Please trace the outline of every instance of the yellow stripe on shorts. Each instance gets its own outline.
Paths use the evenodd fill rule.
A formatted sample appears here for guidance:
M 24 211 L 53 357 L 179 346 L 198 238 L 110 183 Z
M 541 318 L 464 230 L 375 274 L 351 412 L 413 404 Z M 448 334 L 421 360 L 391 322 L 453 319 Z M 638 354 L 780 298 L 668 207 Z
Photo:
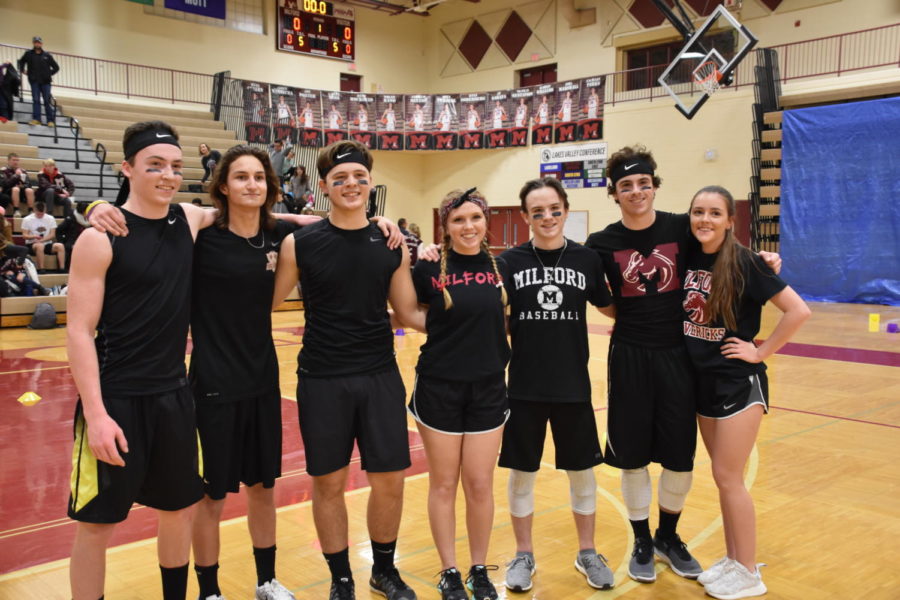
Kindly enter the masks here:
M 87 424 L 82 413 L 79 410 L 75 431 L 75 439 L 72 456 L 72 469 L 70 484 L 72 510 L 77 513 L 92 500 L 97 497 L 99 490 L 98 463 L 88 444 L 87 437 Z

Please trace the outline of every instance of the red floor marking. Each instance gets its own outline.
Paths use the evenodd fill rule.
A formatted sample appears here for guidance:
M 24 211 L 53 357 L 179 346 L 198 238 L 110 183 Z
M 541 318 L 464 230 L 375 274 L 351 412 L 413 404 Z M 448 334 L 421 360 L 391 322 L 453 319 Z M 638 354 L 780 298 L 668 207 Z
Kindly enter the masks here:
M 865 424 L 895 428 L 900 429 L 900 425 L 897 425 L 881 422 L 865 420 L 847 417 L 797 409 L 777 406 L 774 406 L 770 408 L 786 411 L 805 414 L 827 418 L 855 422 Z
M 797 343 L 786 343 L 776 354 L 784 355 L 869 364 L 900 367 L 900 353 L 884 351 Z M 765 340 L 756 340 L 757 343 L 761 343 Z

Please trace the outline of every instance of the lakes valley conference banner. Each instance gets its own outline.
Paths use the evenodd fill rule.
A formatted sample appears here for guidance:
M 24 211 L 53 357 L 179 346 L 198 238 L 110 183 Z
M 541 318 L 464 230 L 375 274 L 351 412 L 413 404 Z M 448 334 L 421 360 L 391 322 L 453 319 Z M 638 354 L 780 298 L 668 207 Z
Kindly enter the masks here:
M 296 88 L 242 80 L 246 139 L 251 143 L 265 143 L 281 140 L 304 146 L 322 146 L 346 139 L 354 139 L 372 149 L 396 151 L 490 149 L 566 143 L 599 140 L 603 138 L 603 99 L 605 91 L 605 77 L 599 76 L 539 86 L 465 94 L 399 94 L 340 92 Z

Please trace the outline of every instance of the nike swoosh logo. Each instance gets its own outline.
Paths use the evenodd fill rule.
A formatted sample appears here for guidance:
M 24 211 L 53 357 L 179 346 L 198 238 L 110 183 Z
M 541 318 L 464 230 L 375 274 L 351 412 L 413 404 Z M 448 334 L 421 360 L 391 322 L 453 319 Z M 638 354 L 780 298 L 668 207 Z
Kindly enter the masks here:
M 634 167 L 638 166 L 639 163 L 635 163 L 624 167 L 624 170 L 628 171 L 629 170 Z
M 384 240 L 379 238 L 374 238 L 370 237 L 370 242 L 381 242 Z
M 736 403 L 733 403 L 730 405 L 723 406 L 724 411 L 725 410 L 728 410 L 736 405 Z
M 171 135 L 167 134 L 161 134 L 157 133 L 155 134 L 157 138 L 161 138 L 172 137 Z
M 348 156 L 353 152 L 346 152 L 348 153 L 340 154 L 336 155 L 337 160 L 338 159 L 342 159 L 347 156 Z

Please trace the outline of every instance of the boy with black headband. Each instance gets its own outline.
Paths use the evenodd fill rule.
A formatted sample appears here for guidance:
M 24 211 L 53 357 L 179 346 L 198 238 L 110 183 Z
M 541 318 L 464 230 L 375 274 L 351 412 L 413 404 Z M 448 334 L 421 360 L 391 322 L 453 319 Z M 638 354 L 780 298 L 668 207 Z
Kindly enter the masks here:
M 313 478 L 313 516 L 324 555 L 332 575 L 330 600 L 354 599 L 354 584 L 349 564 L 347 511 L 344 497 L 354 439 L 359 445 L 362 468 L 366 470 L 371 488 L 367 515 L 374 562 L 369 588 L 391 600 L 413 600 L 416 593 L 403 582 L 393 563 L 403 499 L 404 471 L 410 464 L 404 386 L 395 360 L 391 325 L 386 304 L 388 297 L 400 320 L 412 318 L 418 309 L 405 246 L 389 251 L 379 230 L 367 221 L 365 211 L 372 183 L 372 157 L 367 148 L 355 141 L 340 141 L 321 150 L 317 164 L 321 189 L 332 201 L 328 219 L 309 226 L 284 240 L 277 267 L 274 306 L 278 305 L 300 279 L 304 293 L 306 323 L 302 348 L 299 354 L 297 401 L 308 472 Z
M 73 600 L 95 600 L 103 596 L 106 547 L 117 523 L 125 519 L 134 501 L 156 509 L 159 518 L 158 551 L 165 600 L 185 598 L 191 535 L 192 505 L 203 496 L 203 484 L 199 470 L 193 399 L 186 379 L 184 359 L 190 313 L 192 250 L 197 231 L 211 223 L 214 213 L 189 205 L 169 204 L 182 183 L 182 153 L 175 130 L 166 123 L 155 121 L 132 124 L 125 132 L 123 140 L 125 159 L 122 164 L 126 190 L 120 197 L 129 235 L 118 239 L 90 228 L 81 235 L 74 248 L 69 282 L 67 335 L 70 366 L 80 396 L 76 409 L 72 483 L 68 515 L 79 522 L 69 568 Z
M 683 342 L 681 296 L 687 246 L 692 243 L 688 215 L 656 211 L 652 205 L 661 182 L 652 153 L 642 146 L 622 148 L 610 157 L 607 167 L 610 177 L 608 192 L 619 206 L 623 219 L 588 237 L 586 245 L 600 253 L 616 307 L 616 319 L 608 353 L 608 402 L 606 462 L 622 470 L 622 493 L 636 540 L 628 569 L 629 577 L 646 584 L 655 581 L 654 553 L 680 576 L 695 580 L 703 570 L 675 531 L 691 483 L 696 440 L 694 371 Z M 659 462 L 663 468 L 658 483 L 659 526 L 652 538 L 648 524 L 652 492 L 648 463 Z M 780 263 L 776 254 L 766 262 Z

